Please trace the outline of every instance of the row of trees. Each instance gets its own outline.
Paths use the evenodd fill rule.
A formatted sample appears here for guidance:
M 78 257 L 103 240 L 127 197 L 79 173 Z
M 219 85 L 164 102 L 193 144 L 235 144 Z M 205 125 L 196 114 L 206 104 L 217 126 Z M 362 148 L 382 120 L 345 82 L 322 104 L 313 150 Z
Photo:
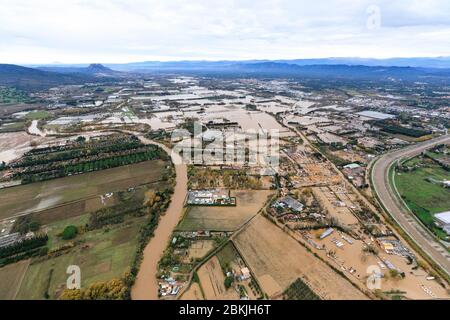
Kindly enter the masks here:
M 108 159 L 110 158 L 130 155 L 137 154 L 158 149 L 154 146 L 140 146 L 138 148 L 118 151 L 116 152 L 102 153 L 91 155 L 87 155 L 81 158 L 74 158 L 63 161 L 50 162 L 46 164 L 39 164 L 15 169 L 15 175 L 18 176 L 22 174 L 42 173 L 49 171 L 58 170 L 65 167 L 69 165 L 75 165 L 81 163 L 86 163 L 104 159 Z
M 12 231 L 13 232 L 17 232 L 23 235 L 31 231 L 34 232 L 38 231 L 40 227 L 40 223 L 32 216 L 34 215 L 25 215 L 27 216 L 22 216 L 16 219 L 16 221 L 13 226 Z
M 168 207 L 170 203 L 173 192 L 173 187 L 154 193 L 154 197 L 147 195 L 147 199 L 153 198 L 153 201 L 146 200 L 147 209 L 149 214 L 149 218 L 146 224 L 142 228 L 139 234 L 138 242 L 138 246 L 136 251 L 135 258 L 133 262 L 129 273 L 125 280 L 128 287 L 128 299 L 130 296 L 131 288 L 135 281 L 142 260 L 143 252 L 146 246 L 152 237 L 157 226 L 159 221 L 160 215 L 164 213 Z
M 199 169 L 191 165 L 188 172 L 189 178 L 189 187 L 202 188 L 206 188 L 225 187 L 231 189 L 261 189 L 263 186 L 259 175 L 248 175 L 245 170 L 225 170 Z
M 98 282 L 94 283 L 86 288 L 76 290 L 66 289 L 63 292 L 60 297 L 61 300 L 123 300 L 127 298 L 128 294 L 128 287 L 123 279 L 114 279 L 104 282 Z
M 93 161 L 85 161 L 75 164 L 62 165 L 52 170 L 47 170 L 44 168 L 38 171 L 32 172 L 25 172 L 17 173 L 14 177 L 22 179 L 22 184 L 26 184 L 36 182 L 59 178 L 75 174 L 79 174 L 96 171 L 122 166 L 157 159 L 163 159 L 165 156 L 158 147 L 150 146 L 144 149 L 146 150 L 138 153 L 116 156 L 100 159 Z
M 20 253 L 21 252 L 30 250 L 35 248 L 40 247 L 46 244 L 48 240 L 48 236 L 46 235 L 42 235 L 27 239 L 20 241 L 8 246 L 0 248 L 0 258 L 3 258 Z
M 46 164 L 56 162 L 82 158 L 89 156 L 90 157 L 101 154 L 108 153 L 122 152 L 128 150 L 136 149 L 144 146 L 139 140 L 127 139 L 124 141 L 115 141 L 105 145 L 96 145 L 96 144 L 84 146 L 78 148 L 65 151 L 44 153 L 36 155 L 26 155 L 18 162 L 14 164 L 14 167 L 25 167 Z
M 146 213 L 142 211 L 143 207 L 140 203 L 130 200 L 109 208 L 104 208 L 92 213 L 86 226 L 86 230 L 90 231 L 101 228 L 108 225 L 118 224 L 124 222 L 125 216 L 128 215 L 141 216 Z
M 151 148 L 149 151 L 132 154 L 102 159 L 90 162 L 81 163 L 74 165 L 69 165 L 65 167 L 65 175 L 85 173 L 88 172 L 102 170 L 122 166 L 141 162 L 145 161 L 154 160 L 160 158 L 160 154 L 158 150 Z
M 284 295 L 285 299 L 290 300 L 321 300 L 320 296 L 317 295 L 303 280 L 299 279 L 298 279 L 288 287 L 284 293 Z
M 396 134 L 400 134 L 417 138 L 427 135 L 431 134 L 432 132 L 428 130 L 419 129 L 413 128 L 409 128 L 401 126 L 400 125 L 388 122 L 380 121 L 378 121 L 374 123 L 377 127 L 379 127 L 384 131 L 390 133 Z
M 0 267 L 26 259 L 33 257 L 46 255 L 48 252 L 48 248 L 45 246 L 48 240 L 47 235 L 42 235 L 34 238 L 21 241 L 14 244 L 0 249 Z

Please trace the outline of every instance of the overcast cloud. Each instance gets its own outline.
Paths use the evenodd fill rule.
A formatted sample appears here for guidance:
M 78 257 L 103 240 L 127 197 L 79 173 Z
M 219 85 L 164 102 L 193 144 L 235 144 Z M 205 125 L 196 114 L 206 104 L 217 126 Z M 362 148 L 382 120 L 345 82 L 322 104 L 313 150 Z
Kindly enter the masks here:
M 0 0 L 0 63 L 49 63 L 53 62 L 76 63 L 102 62 L 107 63 L 151 60 L 222 59 L 281 59 L 335 57 L 373 57 L 377 58 L 427 56 L 450 56 L 450 1 L 446 0 L 307 0 L 240 0 L 57 0 Z M 380 11 L 380 25 L 376 16 L 377 7 Z

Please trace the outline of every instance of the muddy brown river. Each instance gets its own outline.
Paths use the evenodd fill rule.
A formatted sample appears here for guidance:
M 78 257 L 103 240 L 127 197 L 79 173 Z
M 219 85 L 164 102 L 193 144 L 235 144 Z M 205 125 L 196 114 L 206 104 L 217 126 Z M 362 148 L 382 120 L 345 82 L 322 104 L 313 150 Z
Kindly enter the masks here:
M 158 226 L 155 231 L 154 236 L 146 247 L 143 253 L 143 260 L 141 265 L 134 285 L 132 288 L 131 295 L 133 300 L 158 300 L 158 283 L 156 277 L 158 270 L 158 263 L 164 252 L 170 240 L 172 233 L 182 216 L 184 203 L 187 192 L 187 169 L 186 165 L 182 163 L 180 155 L 172 154 L 171 150 L 165 146 L 140 136 L 139 139 L 146 144 L 154 144 L 159 146 L 163 149 L 170 155 L 175 166 L 176 174 L 176 183 L 172 200 L 164 216 L 161 216 Z

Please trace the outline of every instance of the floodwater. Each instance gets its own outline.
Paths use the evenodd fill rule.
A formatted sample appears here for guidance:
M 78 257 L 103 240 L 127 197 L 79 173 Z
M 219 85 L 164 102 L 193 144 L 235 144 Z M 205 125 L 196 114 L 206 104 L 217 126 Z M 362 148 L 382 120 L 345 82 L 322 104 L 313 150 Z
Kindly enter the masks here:
M 155 231 L 154 236 L 144 250 L 142 263 L 139 270 L 134 286 L 132 288 L 131 295 L 133 300 L 158 300 L 158 282 L 156 278 L 158 271 L 158 263 L 162 256 L 170 240 L 172 233 L 182 216 L 185 198 L 187 193 L 187 169 L 186 165 L 182 163 L 181 158 L 178 154 L 173 153 L 167 147 L 140 136 L 141 141 L 146 144 L 154 144 L 159 146 L 171 155 L 173 163 L 175 164 L 176 176 L 176 185 L 172 196 L 172 200 L 164 216 L 161 216 L 158 226 Z
M 28 132 L 32 135 L 36 135 L 38 136 L 45 137 L 45 133 L 41 131 L 38 127 L 38 120 L 33 120 L 29 128 L 28 127 Z
M 201 116 L 201 120 L 205 122 L 220 119 L 226 119 L 232 122 L 237 122 L 244 131 L 249 130 L 255 130 L 257 131 L 262 129 L 270 131 L 271 130 L 278 130 L 281 134 L 285 133 L 290 134 L 289 130 L 283 127 L 270 115 L 264 112 L 256 111 L 248 111 L 240 107 L 234 106 L 213 106 L 206 108 L 206 112 Z
M 4 161 L 4 162 L 8 163 L 16 159 L 21 157 L 24 153 L 32 149 L 30 145 L 32 141 L 41 142 L 41 138 L 29 135 L 25 132 L 14 132 L 12 133 L 4 133 L 0 134 L 0 162 Z

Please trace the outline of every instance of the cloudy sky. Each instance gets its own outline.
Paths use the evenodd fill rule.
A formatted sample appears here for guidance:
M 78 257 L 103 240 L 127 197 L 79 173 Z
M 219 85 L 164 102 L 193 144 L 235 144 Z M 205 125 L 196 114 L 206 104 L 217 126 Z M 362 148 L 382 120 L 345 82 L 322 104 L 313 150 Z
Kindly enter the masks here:
M 431 56 L 450 56 L 450 1 L 445 0 L 238 0 L 50 0 L 0 0 L 0 63 L 83 63 L 100 62 L 104 63 L 155 60 L 178 60 L 197 59 L 216 60 L 317 58 L 324 57 L 373 57 L 377 58 Z

